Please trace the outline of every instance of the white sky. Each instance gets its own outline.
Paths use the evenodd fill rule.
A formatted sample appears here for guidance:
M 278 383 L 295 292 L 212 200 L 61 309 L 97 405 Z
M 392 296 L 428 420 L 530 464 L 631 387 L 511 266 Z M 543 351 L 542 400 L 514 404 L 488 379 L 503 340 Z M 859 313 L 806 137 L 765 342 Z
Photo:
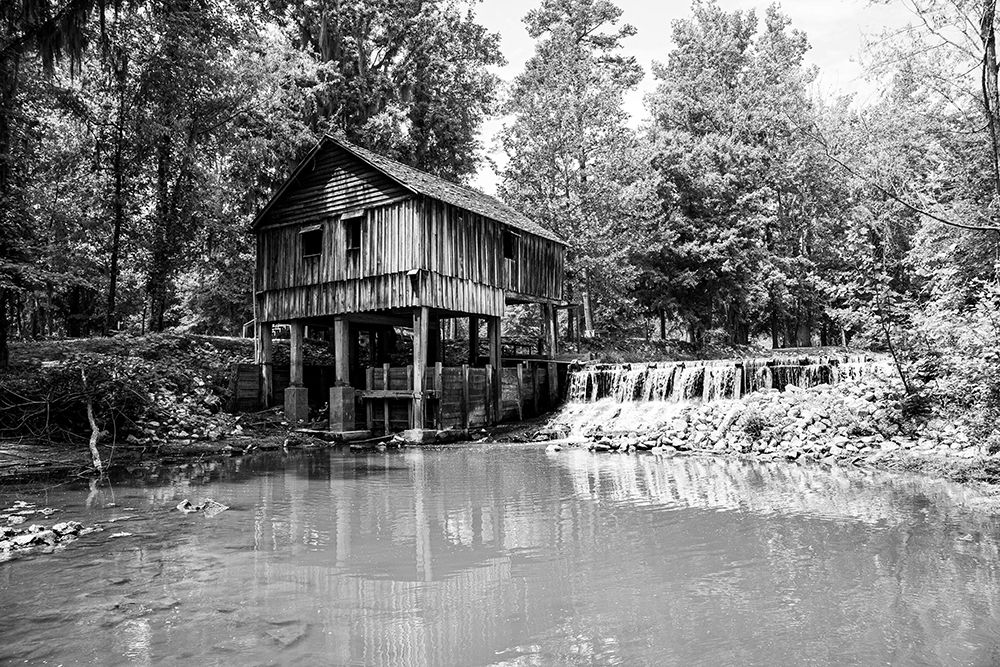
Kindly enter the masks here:
M 866 40 L 877 36 L 886 28 L 897 28 L 909 23 L 913 16 L 896 0 L 888 4 L 873 4 L 868 0 L 786 0 L 780 3 L 783 12 L 791 18 L 792 26 L 805 32 L 811 46 L 806 59 L 820 68 L 817 92 L 825 96 L 847 93 L 857 93 L 856 103 L 863 104 L 877 94 L 875 86 L 865 80 L 861 52 Z M 670 48 L 671 20 L 690 16 L 690 0 L 645 1 L 641 0 L 616 0 L 616 4 L 624 10 L 622 20 L 636 26 L 638 34 L 624 41 L 623 53 L 636 56 L 646 73 L 637 91 L 626 99 L 626 109 L 632 116 L 633 125 L 638 125 L 644 115 L 643 96 L 655 87 L 650 67 L 654 61 L 664 62 Z M 521 18 L 531 9 L 539 4 L 539 0 L 483 0 L 477 7 L 478 20 L 490 30 L 499 33 L 502 39 L 501 48 L 509 64 L 497 71 L 500 77 L 509 83 L 520 71 L 533 52 L 534 43 L 527 33 Z M 503 123 L 502 117 L 486 122 L 482 135 L 488 153 L 502 169 L 503 156 L 493 140 Z M 719 0 L 719 5 L 726 11 L 755 9 L 761 20 L 770 0 Z M 490 194 L 496 193 L 497 175 L 485 164 L 473 182 L 474 186 Z

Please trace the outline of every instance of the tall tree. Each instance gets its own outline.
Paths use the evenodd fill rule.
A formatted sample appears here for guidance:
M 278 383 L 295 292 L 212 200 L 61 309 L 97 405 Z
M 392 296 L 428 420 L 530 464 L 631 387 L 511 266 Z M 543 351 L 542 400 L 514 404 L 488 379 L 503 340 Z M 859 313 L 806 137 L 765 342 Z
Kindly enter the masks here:
M 70 0 L 64 3 L 53 0 L 25 0 L 0 4 L 0 31 L 3 41 L 0 45 L 0 263 L 0 370 L 6 369 L 9 362 L 8 343 L 8 314 L 12 293 L 22 287 L 25 264 L 31 260 L 25 254 L 24 242 L 28 234 L 21 194 L 24 184 L 21 167 L 24 163 L 21 151 L 25 149 L 25 126 L 31 123 L 23 107 L 25 100 L 22 86 L 25 75 L 31 76 L 36 64 L 32 59 L 38 58 L 45 74 L 51 74 L 56 61 L 66 56 L 71 68 L 77 63 L 90 42 L 89 22 L 96 18 L 102 26 L 110 6 L 102 0 Z
M 508 160 L 499 189 L 502 196 L 514 206 L 533 213 L 540 222 L 569 240 L 567 275 L 571 297 L 582 302 L 586 331 L 595 330 L 595 289 L 608 317 L 622 304 L 629 278 L 622 262 L 622 237 L 630 232 L 634 217 L 642 212 L 644 148 L 627 124 L 628 116 L 623 107 L 623 96 L 637 85 L 643 73 L 634 58 L 622 55 L 622 40 L 635 33 L 635 27 L 620 23 L 622 10 L 607 0 L 545 0 L 524 18 L 530 35 L 537 40 L 534 54 L 515 81 L 505 111 L 513 117 L 500 136 Z
M 311 49 L 326 66 L 321 73 L 328 89 L 314 119 L 320 124 L 325 120 L 358 143 L 379 150 L 422 169 L 457 181 L 476 173 L 481 148 L 477 133 L 485 116 L 493 110 L 499 80 L 487 68 L 503 63 L 498 36 L 485 30 L 476 20 L 473 3 L 466 0 L 273 0 L 296 31 L 299 47 Z
M 802 63 L 809 44 L 775 5 L 767 9 L 761 26 L 754 12 L 724 12 L 714 0 L 695 0 L 691 18 L 676 21 L 673 26 L 674 45 L 665 64 L 654 68 L 660 83 L 649 101 L 652 139 L 656 148 L 661 214 L 646 232 L 651 242 L 636 251 L 634 259 L 642 268 L 639 297 L 652 307 L 663 309 L 686 325 L 693 341 L 702 344 L 713 329 L 721 333 L 721 342 L 746 343 L 758 330 L 769 330 L 773 345 L 810 345 L 821 307 L 817 260 L 822 256 L 823 227 L 834 223 L 838 209 L 834 186 L 816 164 L 820 153 L 801 130 L 812 121 L 813 107 L 805 90 L 815 74 Z

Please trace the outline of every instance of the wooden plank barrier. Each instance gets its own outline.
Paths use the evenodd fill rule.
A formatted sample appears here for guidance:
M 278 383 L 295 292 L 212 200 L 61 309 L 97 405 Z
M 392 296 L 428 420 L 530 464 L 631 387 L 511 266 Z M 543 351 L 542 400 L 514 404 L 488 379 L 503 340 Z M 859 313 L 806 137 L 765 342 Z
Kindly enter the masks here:
M 559 379 L 551 376 L 557 365 L 530 361 L 504 367 L 496 374 L 492 366 L 478 368 L 467 365 L 450 367 L 439 364 L 424 370 L 424 395 L 428 406 L 425 426 L 432 428 L 477 428 L 493 423 L 525 418 L 555 408 L 553 386 L 558 387 Z M 377 433 L 401 431 L 409 427 L 413 401 L 413 366 L 392 367 L 385 365 L 364 369 L 365 387 L 358 392 L 362 407 L 358 413 L 359 425 Z M 229 411 L 248 412 L 262 409 L 259 365 L 255 364 L 233 364 L 231 370 Z M 310 391 L 310 402 L 317 408 L 327 400 L 322 396 L 334 382 L 334 367 L 304 366 L 304 380 Z M 290 381 L 288 370 L 279 365 L 274 368 L 274 393 L 278 397 Z M 495 412 L 491 398 L 495 382 L 500 382 L 499 412 Z

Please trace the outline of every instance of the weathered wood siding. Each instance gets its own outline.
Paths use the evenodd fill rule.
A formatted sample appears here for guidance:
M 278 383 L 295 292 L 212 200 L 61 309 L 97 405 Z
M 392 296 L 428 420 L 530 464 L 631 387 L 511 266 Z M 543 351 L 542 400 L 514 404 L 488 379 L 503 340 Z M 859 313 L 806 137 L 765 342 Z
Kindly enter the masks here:
M 261 373 L 259 364 L 245 363 L 235 363 L 231 365 L 230 398 L 227 410 L 231 412 L 246 412 L 260 410 L 263 406 L 263 398 L 260 385 Z M 330 386 L 334 383 L 335 368 L 331 366 L 305 364 L 304 368 L 303 381 L 309 392 L 309 403 L 313 406 L 320 406 L 328 400 Z M 272 395 L 275 403 L 281 403 L 282 392 L 290 385 L 290 371 L 287 364 L 274 364 L 272 370 Z
M 264 321 L 286 321 L 293 318 L 306 318 L 400 308 L 411 308 L 423 305 L 438 309 L 492 316 L 502 316 L 506 297 L 501 289 L 421 270 L 415 282 L 407 273 L 400 273 L 267 291 L 260 295 L 258 316 Z M 418 285 L 419 298 L 413 288 L 414 282 Z
M 411 194 L 409 190 L 348 152 L 338 149 L 331 149 L 318 153 L 270 210 L 262 226 L 303 224 L 357 208 L 378 206 Z
M 509 227 L 487 218 L 445 203 L 427 198 L 425 206 L 425 231 L 422 255 L 423 268 L 444 274 L 502 288 L 515 296 L 561 301 L 565 250 L 561 244 Z M 505 228 L 518 236 L 517 256 L 513 261 L 503 259 L 503 233 Z
M 361 219 L 361 248 L 348 250 L 347 226 L 336 214 L 307 221 L 300 225 L 266 228 L 259 231 L 257 237 L 258 289 L 268 291 L 339 281 L 361 279 L 408 271 L 419 266 L 418 245 L 415 240 L 420 238 L 420 203 L 416 198 L 388 205 L 367 209 Z M 312 257 L 302 257 L 301 231 L 317 224 L 323 229 L 322 254 Z
M 426 369 L 424 387 L 440 391 L 439 398 L 430 401 L 425 425 L 429 427 L 440 426 L 444 428 L 463 427 L 467 417 L 470 428 L 487 425 L 487 406 L 488 400 L 486 368 L 468 368 L 468 404 L 465 403 L 465 370 L 461 367 L 443 367 L 441 373 L 441 386 L 437 385 L 435 367 Z M 408 428 L 408 409 L 411 404 L 409 399 L 372 400 L 372 424 L 375 432 L 385 432 L 385 417 L 388 412 L 389 424 L 388 431 L 396 431 Z M 370 369 L 371 380 L 370 389 L 412 389 L 410 378 L 411 368 L 390 368 L 387 386 L 382 368 L 376 367 Z
M 258 316 L 264 322 L 393 309 L 406 309 L 423 305 L 442 310 L 500 317 L 507 299 L 561 300 L 564 249 L 560 244 L 511 228 L 519 238 L 515 261 L 503 259 L 504 224 L 429 197 L 413 195 L 377 170 L 341 149 L 333 148 L 317 154 L 311 167 L 297 178 L 270 211 L 257 231 L 257 270 Z M 321 253 L 303 257 L 302 231 L 318 226 L 322 231 Z M 348 248 L 349 228 L 342 214 L 360 212 L 360 248 Z M 415 278 L 406 274 L 417 269 Z

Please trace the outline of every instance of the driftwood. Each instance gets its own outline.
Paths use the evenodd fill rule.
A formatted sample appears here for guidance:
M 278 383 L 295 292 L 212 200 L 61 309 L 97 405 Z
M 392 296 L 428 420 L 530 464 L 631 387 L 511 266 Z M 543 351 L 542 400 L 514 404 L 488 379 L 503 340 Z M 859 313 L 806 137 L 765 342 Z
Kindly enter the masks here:
M 95 467 L 99 473 L 103 473 L 104 468 L 97 445 L 103 433 L 96 421 L 93 408 L 93 399 L 88 395 L 86 406 L 88 421 L 92 430 L 89 442 L 89 446 L 93 462 Z M 81 377 L 85 388 L 87 384 L 86 372 L 81 368 Z

